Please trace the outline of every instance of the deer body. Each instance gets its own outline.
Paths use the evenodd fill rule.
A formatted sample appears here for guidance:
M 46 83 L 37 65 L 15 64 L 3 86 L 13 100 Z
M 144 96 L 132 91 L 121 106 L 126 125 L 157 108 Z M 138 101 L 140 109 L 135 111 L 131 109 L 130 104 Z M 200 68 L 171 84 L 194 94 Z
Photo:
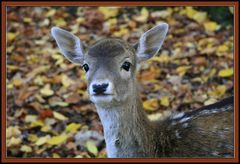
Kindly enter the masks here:
M 209 108 L 202 109 L 195 112 L 174 114 L 162 121 L 150 121 L 144 111 L 137 87 L 136 72 L 136 68 L 138 64 L 154 56 L 160 49 L 167 32 L 168 25 L 163 23 L 151 29 L 142 35 L 138 43 L 133 46 L 119 39 L 104 39 L 97 42 L 92 46 L 88 48 L 84 48 L 79 38 L 66 31 L 56 27 L 52 28 L 52 34 L 64 56 L 69 60 L 74 63 L 82 65 L 86 72 L 86 77 L 88 84 L 88 91 L 91 100 L 95 105 L 101 121 L 103 125 L 108 157 L 229 157 L 233 156 L 233 102 L 230 101 L 224 105 L 210 108 L 215 112 L 211 113 Z

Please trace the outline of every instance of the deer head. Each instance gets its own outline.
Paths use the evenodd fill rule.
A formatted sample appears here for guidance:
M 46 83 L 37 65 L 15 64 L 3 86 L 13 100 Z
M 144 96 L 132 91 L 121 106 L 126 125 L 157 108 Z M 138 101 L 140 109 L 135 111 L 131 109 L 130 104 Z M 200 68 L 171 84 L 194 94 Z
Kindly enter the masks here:
M 136 88 L 136 68 L 138 64 L 153 57 L 160 50 L 168 30 L 168 26 L 165 22 L 154 27 L 146 32 L 140 37 L 139 42 L 134 45 L 134 46 L 120 39 L 103 39 L 98 41 L 93 45 L 88 48 L 84 47 L 79 38 L 68 32 L 57 27 L 53 27 L 51 30 L 52 35 L 56 41 L 59 48 L 62 53 L 67 59 L 73 63 L 81 65 L 85 71 L 88 85 L 88 91 L 91 100 L 95 105 L 102 106 L 111 106 L 124 103 L 128 99 L 137 94 L 134 88 Z

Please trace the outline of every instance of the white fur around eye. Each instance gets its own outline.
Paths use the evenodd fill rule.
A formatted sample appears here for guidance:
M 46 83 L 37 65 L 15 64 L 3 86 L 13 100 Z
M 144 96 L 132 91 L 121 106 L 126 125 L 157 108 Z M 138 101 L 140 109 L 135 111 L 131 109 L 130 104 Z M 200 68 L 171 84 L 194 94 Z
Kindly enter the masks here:
M 127 71 L 123 69 L 121 69 L 120 72 L 121 77 L 124 79 L 129 79 L 131 76 L 131 70 Z M 130 69 L 131 69 L 131 68 L 130 67 Z

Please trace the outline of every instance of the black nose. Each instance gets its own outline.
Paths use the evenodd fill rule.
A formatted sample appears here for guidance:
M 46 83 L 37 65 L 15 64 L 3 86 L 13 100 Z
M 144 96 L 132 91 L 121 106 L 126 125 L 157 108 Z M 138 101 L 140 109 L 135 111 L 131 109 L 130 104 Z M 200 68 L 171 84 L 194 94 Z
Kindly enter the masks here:
M 106 90 L 108 86 L 108 84 L 106 83 L 98 85 L 93 84 L 95 85 L 91 86 L 93 87 L 93 92 L 96 94 L 103 94 Z

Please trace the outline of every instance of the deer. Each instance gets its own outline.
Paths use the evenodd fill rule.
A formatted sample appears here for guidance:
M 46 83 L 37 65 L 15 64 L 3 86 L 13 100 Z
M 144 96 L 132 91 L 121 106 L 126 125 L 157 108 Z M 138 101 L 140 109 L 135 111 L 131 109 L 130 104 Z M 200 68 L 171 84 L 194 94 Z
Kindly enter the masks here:
M 94 103 L 101 122 L 103 126 L 104 136 L 106 144 L 107 158 L 162 158 L 167 157 L 171 158 L 180 157 L 198 158 L 200 157 L 229 158 L 233 157 L 234 151 L 234 134 L 233 136 L 234 127 L 233 96 L 211 105 L 187 112 L 172 112 L 169 116 L 164 119 L 158 120 L 150 120 L 144 110 L 141 98 L 140 97 L 136 75 L 137 75 L 137 66 L 156 55 L 162 46 L 163 42 L 167 35 L 168 27 L 168 23 L 161 23 L 152 28 L 141 35 L 139 41 L 134 45 L 118 38 L 106 38 L 98 40 L 92 45 L 88 47 L 76 36 L 65 30 L 58 27 L 51 27 L 51 33 L 60 51 L 69 61 L 82 67 L 86 72 L 87 90 L 90 100 Z

